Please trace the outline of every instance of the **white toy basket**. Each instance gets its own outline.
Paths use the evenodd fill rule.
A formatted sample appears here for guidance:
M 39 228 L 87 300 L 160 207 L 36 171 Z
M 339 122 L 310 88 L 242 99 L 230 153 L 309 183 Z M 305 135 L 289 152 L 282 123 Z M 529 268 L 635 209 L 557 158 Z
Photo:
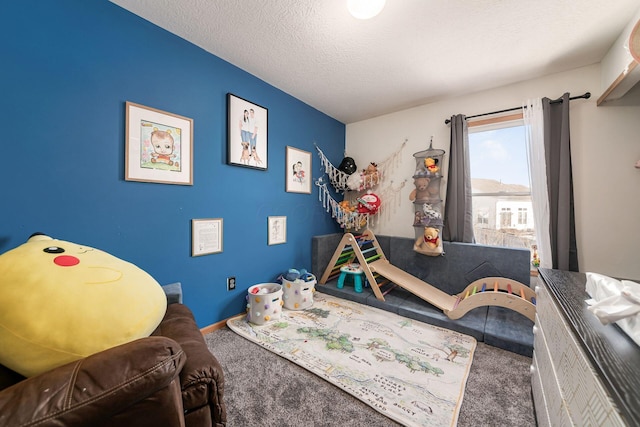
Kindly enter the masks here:
M 270 321 L 279 319 L 281 316 L 283 303 L 282 298 L 283 293 L 282 286 L 276 283 L 263 283 L 252 286 L 248 289 L 247 302 L 247 320 L 251 323 L 258 325 L 262 325 Z
M 283 291 L 284 307 L 290 310 L 302 310 L 311 307 L 313 304 L 313 295 L 317 281 L 315 275 L 310 275 L 312 279 L 308 280 L 297 279 L 294 281 L 290 281 L 284 278 L 282 279 L 283 283 Z

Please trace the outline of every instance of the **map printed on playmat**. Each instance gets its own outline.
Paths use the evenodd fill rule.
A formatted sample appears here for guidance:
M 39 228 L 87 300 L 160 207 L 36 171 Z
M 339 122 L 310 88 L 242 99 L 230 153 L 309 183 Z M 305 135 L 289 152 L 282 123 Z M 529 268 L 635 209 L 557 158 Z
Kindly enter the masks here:
M 230 319 L 226 324 L 235 332 L 273 352 L 307 369 L 346 391 L 388 417 L 408 426 L 449 426 L 456 423 L 477 340 L 469 336 L 402 317 L 392 313 L 316 292 L 313 306 L 305 310 L 295 311 L 284 310 L 280 319 L 260 326 L 248 323 L 245 316 Z

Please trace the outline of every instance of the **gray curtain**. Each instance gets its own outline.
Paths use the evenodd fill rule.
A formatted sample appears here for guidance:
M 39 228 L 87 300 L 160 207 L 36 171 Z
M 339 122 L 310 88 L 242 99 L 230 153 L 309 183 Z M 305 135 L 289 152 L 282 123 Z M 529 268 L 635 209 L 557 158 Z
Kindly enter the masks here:
M 560 99 L 553 101 L 547 98 L 542 98 L 544 121 L 544 135 L 545 157 L 547 168 L 547 183 L 549 200 L 550 220 L 550 236 L 553 268 L 563 270 L 578 271 L 578 257 L 576 241 L 571 160 L 569 118 L 569 93 L 565 93 Z
M 472 207 L 472 192 L 470 174 L 469 147 L 468 138 L 468 128 L 465 115 L 453 115 L 451 119 L 451 140 L 445 208 L 443 234 L 443 240 L 455 242 L 475 243 L 473 228 Z

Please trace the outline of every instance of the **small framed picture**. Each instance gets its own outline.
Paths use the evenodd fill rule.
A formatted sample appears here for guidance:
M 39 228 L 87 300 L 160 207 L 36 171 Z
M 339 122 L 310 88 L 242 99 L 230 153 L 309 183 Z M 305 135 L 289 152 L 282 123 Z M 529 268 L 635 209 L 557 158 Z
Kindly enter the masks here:
M 268 216 L 268 245 L 273 245 L 286 243 L 287 228 L 286 224 L 287 220 L 287 216 Z
M 312 160 L 311 153 L 292 147 L 286 146 L 286 192 L 311 194 Z
M 125 180 L 171 184 L 188 185 L 193 185 L 193 120 L 189 118 L 170 113 L 130 102 L 126 102 L 126 121 Z
M 227 113 L 228 117 L 227 140 L 227 164 L 262 170 L 267 170 L 268 164 L 268 109 L 229 93 L 227 93 Z
M 210 254 L 219 253 L 223 251 L 223 218 L 213 218 L 209 219 L 192 219 L 192 257 Z

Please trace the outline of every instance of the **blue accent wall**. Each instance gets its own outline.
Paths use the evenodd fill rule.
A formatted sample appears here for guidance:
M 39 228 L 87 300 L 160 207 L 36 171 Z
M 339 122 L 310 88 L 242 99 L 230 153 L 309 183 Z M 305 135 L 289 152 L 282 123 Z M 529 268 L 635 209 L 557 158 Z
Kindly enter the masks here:
M 323 174 L 313 143 L 317 143 L 335 165 L 343 158 L 346 126 L 267 83 L 106 0 L 66 0 L 46 1 L 20 0 L 3 5 L 3 24 L 0 28 L 0 101 L 2 164 L 0 168 L 0 254 L 25 242 L 31 232 L 42 231 L 56 238 L 101 249 L 141 267 L 162 284 L 182 281 L 185 303 L 193 310 L 200 328 L 244 311 L 246 290 L 250 285 L 272 281 L 287 268 L 311 268 L 311 236 L 340 231 L 320 202 L 315 184 L 310 195 L 285 192 L 285 146 L 292 146 L 312 153 L 314 180 Z M 194 119 L 193 186 L 125 181 L 125 105 L 126 100 Z M 268 109 L 269 150 L 267 172 L 226 164 L 227 126 L 226 93 L 232 93 Z M 223 253 L 191 258 L 191 220 L 195 218 L 224 218 Z M 288 216 L 287 244 L 267 246 L 267 217 L 273 215 Z M 226 277 L 237 277 L 238 289 L 229 293 L 226 289 Z

